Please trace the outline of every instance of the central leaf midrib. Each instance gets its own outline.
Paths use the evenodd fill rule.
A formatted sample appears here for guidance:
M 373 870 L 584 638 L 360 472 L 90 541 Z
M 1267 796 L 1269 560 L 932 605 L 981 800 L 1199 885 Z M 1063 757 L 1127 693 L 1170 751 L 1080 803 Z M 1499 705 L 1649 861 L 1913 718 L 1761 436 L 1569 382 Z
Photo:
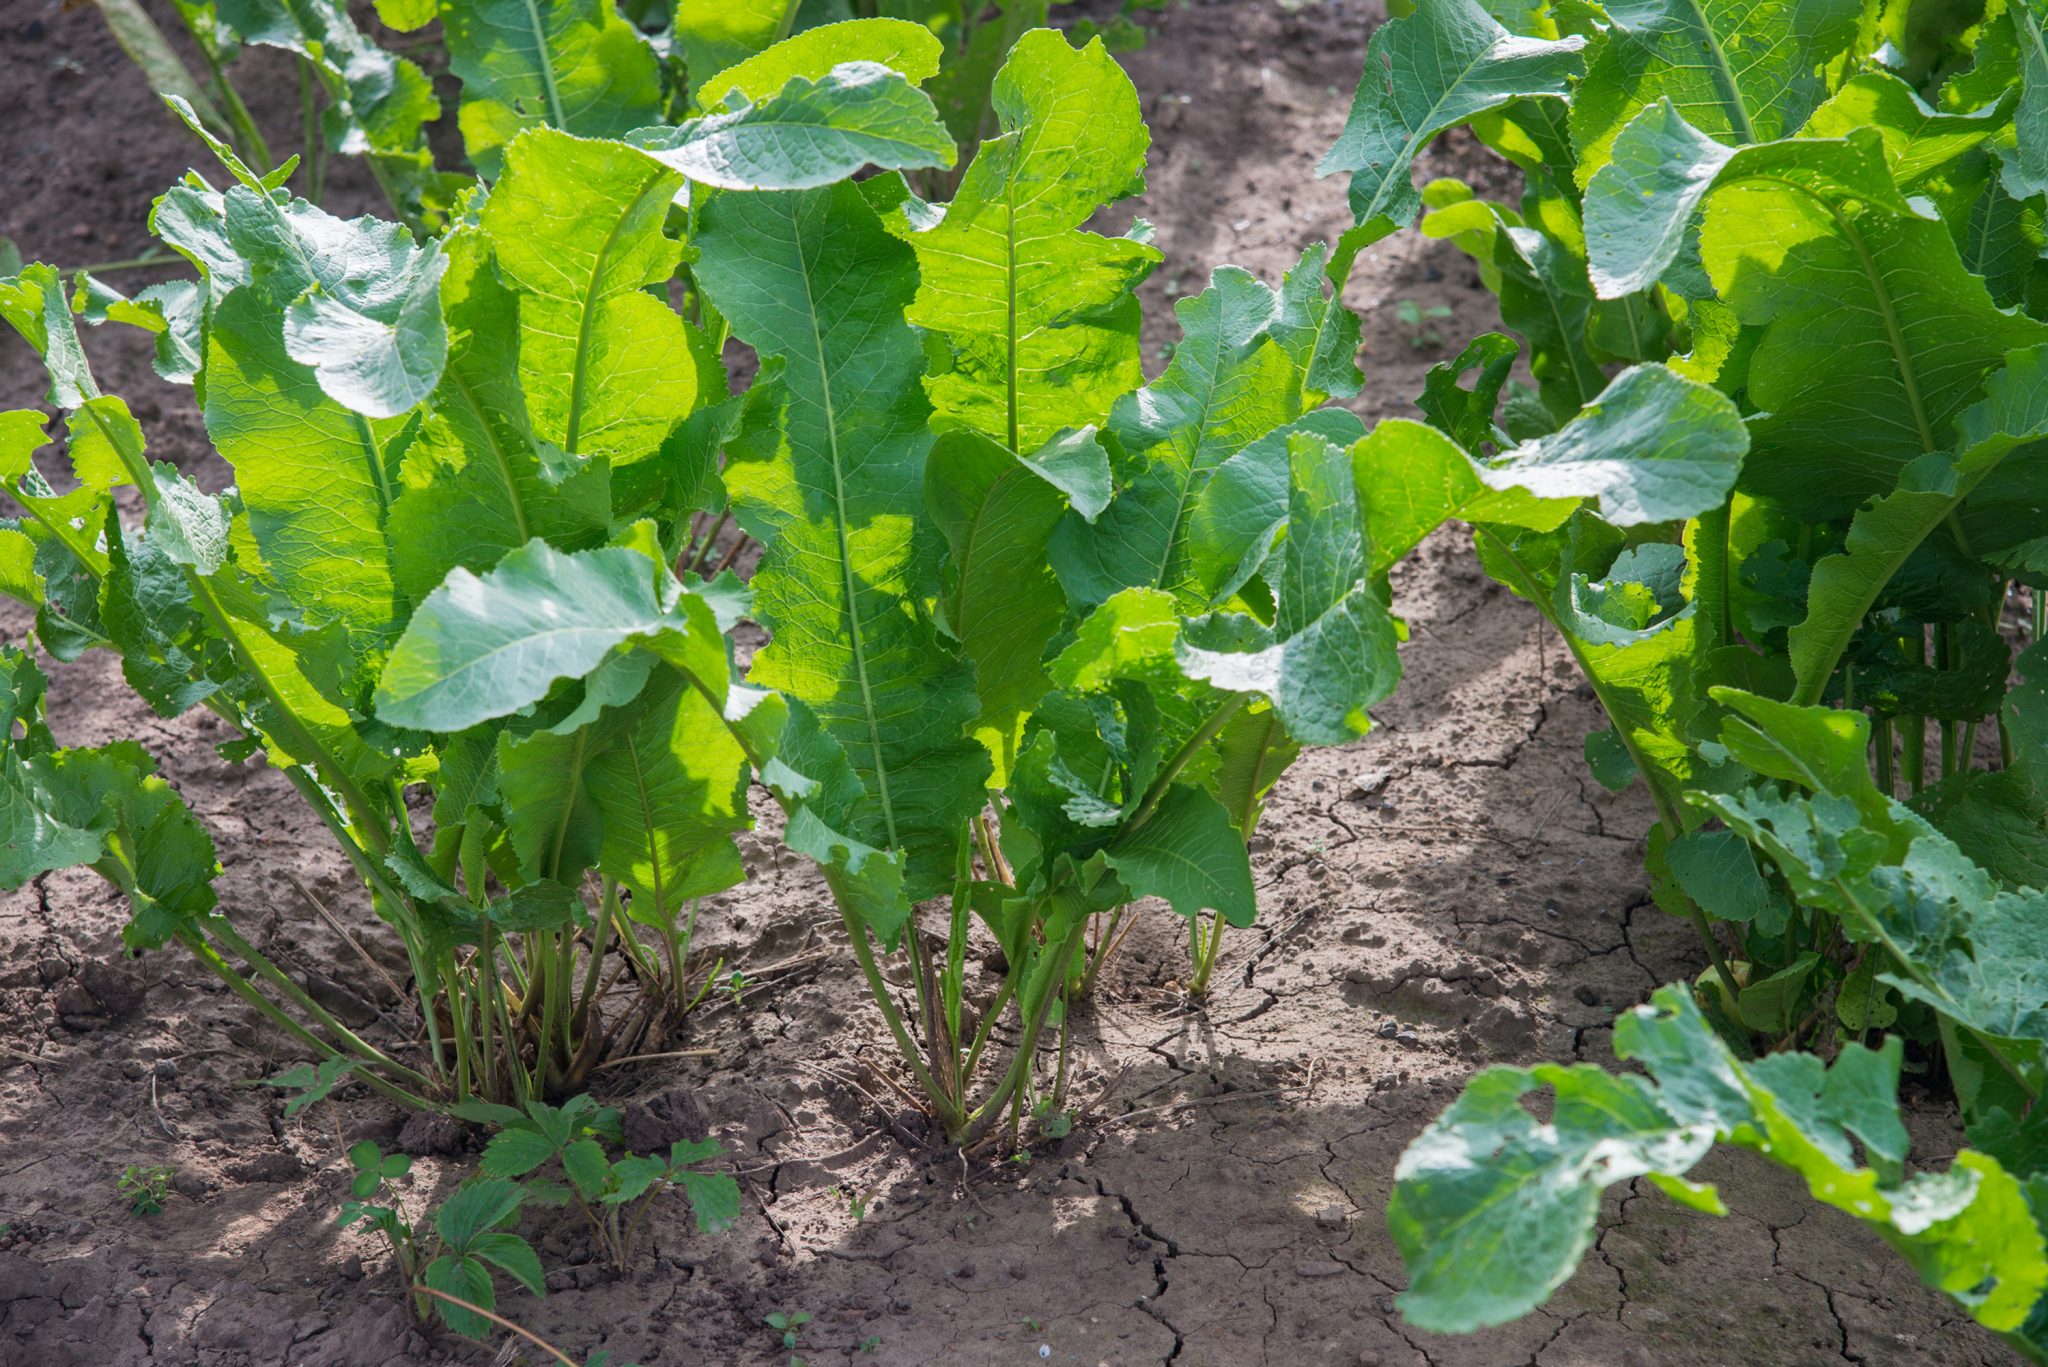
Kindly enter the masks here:
M 1687 0 L 1687 6 L 1696 20 L 1703 45 L 1711 60 L 1710 68 L 1717 91 L 1734 127 L 1734 131 L 1744 144 L 1756 143 L 1757 135 L 1748 111 L 1743 101 L 1724 47 L 1708 18 L 1701 0 Z
M 568 131 L 566 117 L 562 107 L 543 21 L 536 0 L 523 0 L 534 44 L 536 67 L 541 77 L 548 106 L 550 125 L 564 132 Z
M 455 365 L 451 364 L 446 371 L 465 404 L 471 411 L 484 435 L 485 443 L 495 460 L 510 503 L 518 533 L 519 542 L 523 545 L 532 535 L 522 495 L 498 434 L 471 386 Z
M 815 350 L 834 495 L 834 523 L 854 671 L 860 691 L 888 844 L 893 848 L 899 844 L 888 773 L 884 760 L 860 617 L 847 528 L 845 478 L 836 421 L 833 379 L 819 326 L 816 300 L 811 286 L 810 267 L 801 220 L 792 212 L 790 222 L 805 305 L 805 315 Z
M 655 845 L 661 829 L 655 814 L 653 801 L 637 745 L 637 734 L 628 734 L 624 747 L 631 766 L 636 792 L 639 798 L 647 844 L 654 908 L 665 927 L 668 922 L 665 882 L 662 858 Z
M 585 288 L 572 369 L 570 404 L 566 422 L 563 450 L 570 455 L 580 454 L 578 448 L 592 342 L 592 334 L 606 262 L 613 251 L 626 223 L 636 216 L 650 189 L 659 184 L 659 178 L 649 178 L 615 219 L 601 247 L 594 257 L 589 281 Z
M 571 759 L 564 782 L 566 787 L 561 816 L 555 833 L 548 865 L 549 877 L 559 882 L 563 855 L 575 804 L 582 790 L 582 775 L 583 763 L 587 748 L 589 731 L 585 728 L 578 731 L 574 742 Z

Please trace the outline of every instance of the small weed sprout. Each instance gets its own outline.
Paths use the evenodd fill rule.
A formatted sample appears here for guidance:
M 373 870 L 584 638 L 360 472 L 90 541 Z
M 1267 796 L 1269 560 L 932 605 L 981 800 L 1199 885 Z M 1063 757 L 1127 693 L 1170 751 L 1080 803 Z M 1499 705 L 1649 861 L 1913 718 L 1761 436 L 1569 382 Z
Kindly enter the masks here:
M 764 1323 L 781 1334 L 781 1347 L 792 1352 L 788 1367 L 806 1367 L 805 1360 L 794 1351 L 800 1346 L 803 1326 L 814 1318 L 808 1311 L 798 1310 L 772 1313 L 766 1316 Z
M 160 1165 L 129 1165 L 117 1181 L 117 1192 L 128 1204 L 133 1214 L 143 1216 L 158 1214 L 164 1209 L 174 1171 L 172 1167 Z

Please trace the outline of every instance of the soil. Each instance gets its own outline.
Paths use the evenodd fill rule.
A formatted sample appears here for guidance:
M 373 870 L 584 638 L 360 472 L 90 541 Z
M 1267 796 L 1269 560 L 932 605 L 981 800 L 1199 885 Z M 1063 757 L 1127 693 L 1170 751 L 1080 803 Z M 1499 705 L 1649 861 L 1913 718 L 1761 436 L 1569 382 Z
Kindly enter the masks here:
M 751 882 L 707 908 L 700 942 L 765 985 L 739 1003 L 716 997 L 669 1046 L 715 1054 L 606 1073 L 603 1090 L 645 1145 L 709 1129 L 735 1152 L 746 1214 L 725 1237 L 697 1236 L 676 1203 L 657 1212 L 633 1272 L 608 1275 L 565 1217 L 527 1220 L 551 1270 L 547 1298 L 506 1295 L 503 1310 L 572 1354 L 651 1364 L 789 1363 L 766 1314 L 808 1311 L 798 1355 L 811 1364 L 1523 1364 L 1979 1364 L 2009 1357 L 1858 1224 L 1814 1205 L 1783 1172 L 1736 1155 L 1706 1163 L 1734 1214 L 1710 1220 L 1633 1186 L 1609 1196 L 1596 1249 L 1547 1307 L 1514 1325 L 1465 1339 L 1422 1335 L 1393 1313 L 1404 1275 L 1382 1217 L 1397 1155 L 1478 1065 L 1551 1059 L 1607 1061 L 1613 1016 L 1699 966 L 1689 929 L 1650 905 L 1640 864 L 1648 803 L 1590 782 L 1579 749 L 1598 707 L 1533 613 L 1482 577 L 1462 536 L 1444 532 L 1395 573 L 1396 604 L 1411 626 L 1404 685 L 1360 743 L 1306 755 L 1281 784 L 1255 845 L 1261 923 L 1229 937 L 1209 1000 L 1187 1001 L 1183 925 L 1151 910 L 1075 1021 L 1075 1096 L 1090 1105 L 1070 1136 L 1015 1158 L 967 1160 L 924 1141 L 920 1119 L 881 1081 L 891 1057 L 815 874 L 764 829 L 745 841 Z M 355 1093 L 286 1121 L 278 1094 L 247 1083 L 301 1060 L 180 953 L 124 958 L 121 906 L 92 875 L 60 872 L 0 900 L 0 1361 L 58 1366 L 538 1362 L 412 1324 L 380 1246 L 334 1225 L 349 1142 L 366 1136 L 414 1151 L 420 1200 L 461 1179 L 475 1141 Z M 1338 129 L 1378 11 L 1349 1 L 1288 11 L 1266 3 L 1181 6 L 1143 16 L 1152 41 L 1126 58 L 1153 129 L 1151 189 L 1139 204 L 1167 258 L 1147 288 L 1149 365 L 1173 337 L 1164 303 L 1228 260 L 1275 280 L 1304 244 L 1346 225 L 1341 184 L 1311 174 Z M 108 656 L 55 668 L 49 713 L 67 743 L 139 735 L 217 837 L 223 908 L 339 1015 L 372 1034 L 409 1036 L 408 1010 L 307 905 L 317 897 L 396 972 L 400 965 L 340 857 L 274 771 L 220 762 L 210 714 L 157 720 L 126 689 Z M 28 256 L 72 263 L 137 254 L 150 199 L 196 158 L 85 5 L 15 0 L 0 11 L 0 144 L 11 149 L 0 226 Z M 1350 300 L 1366 317 L 1366 417 L 1404 414 L 1441 349 L 1399 321 L 1400 302 L 1451 310 L 1427 326 L 1457 340 L 1496 324 L 1491 300 L 1456 250 L 1406 234 L 1366 254 Z M 129 397 L 159 456 L 218 488 L 227 471 L 208 450 L 188 392 L 155 381 L 141 336 L 91 336 L 102 385 Z M 297 128 L 291 69 L 261 52 L 239 67 L 248 99 L 275 139 Z M 114 1186 L 130 1163 L 175 1170 L 166 1210 L 132 1216 Z M 0 405 L 37 404 L 43 381 L 26 350 L 0 343 Z M 1500 176 L 1469 141 L 1453 136 L 1423 155 L 1421 175 Z M 335 164 L 328 204 L 346 213 L 372 206 L 360 167 Z M 1951 1115 L 1914 1115 L 1922 1157 L 1942 1159 L 1958 1142 Z

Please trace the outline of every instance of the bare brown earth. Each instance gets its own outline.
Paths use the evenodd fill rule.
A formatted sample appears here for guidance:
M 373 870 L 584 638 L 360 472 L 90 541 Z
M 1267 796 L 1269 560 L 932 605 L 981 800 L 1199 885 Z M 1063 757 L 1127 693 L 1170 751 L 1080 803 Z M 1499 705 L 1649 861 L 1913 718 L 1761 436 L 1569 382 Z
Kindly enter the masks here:
M 1187 1003 L 1181 925 L 1153 910 L 1076 1022 L 1077 1098 L 1095 1103 L 1072 1136 L 1019 1158 L 969 1161 L 923 1143 L 919 1120 L 870 1069 L 888 1056 L 818 880 L 765 829 L 746 843 L 752 881 L 707 910 L 703 943 L 768 984 L 739 1004 L 714 999 L 668 1047 L 716 1049 L 715 1057 L 607 1073 L 604 1089 L 644 1145 L 709 1129 L 731 1145 L 748 1201 L 738 1230 L 706 1239 L 664 1207 L 629 1278 L 602 1273 L 569 1220 L 537 1215 L 525 1225 L 552 1269 L 547 1298 L 507 1297 L 507 1312 L 571 1352 L 650 1364 L 787 1363 L 765 1314 L 809 1311 L 799 1355 L 812 1364 L 1480 1365 L 1979 1364 L 2008 1358 L 1860 1226 L 1814 1206 L 1779 1171 L 1736 1158 L 1708 1163 L 1735 1214 L 1715 1221 L 1630 1190 L 1609 1201 L 1597 1250 L 1547 1308 L 1512 1326 L 1464 1340 L 1418 1334 L 1392 1312 L 1404 1275 L 1382 1218 L 1397 1154 L 1479 1064 L 1609 1057 L 1609 1022 L 1661 982 L 1696 971 L 1690 932 L 1649 905 L 1639 860 L 1648 804 L 1590 783 L 1578 749 L 1598 710 L 1531 612 L 1482 578 L 1461 536 L 1441 535 L 1394 576 L 1411 632 L 1406 682 L 1363 742 L 1306 757 L 1283 782 L 1256 845 L 1261 924 L 1230 939 L 1209 1001 Z M 343 1144 L 365 1136 L 420 1154 L 414 1191 L 422 1202 L 468 1171 L 473 1141 L 357 1096 L 286 1122 L 278 1096 L 243 1084 L 300 1060 L 185 956 L 123 957 L 120 906 L 92 876 L 64 872 L 0 902 L 0 1362 L 39 1367 L 510 1362 L 516 1357 L 412 1325 L 381 1247 L 332 1225 L 344 1184 Z M 1268 3 L 1179 7 L 1148 18 L 1152 43 L 1126 59 L 1154 130 L 1152 189 L 1141 204 L 1168 258 L 1147 288 L 1149 364 L 1173 335 L 1162 304 L 1229 260 L 1274 280 L 1305 244 L 1344 226 L 1342 187 L 1310 173 L 1338 129 L 1376 11 L 1348 1 L 1289 13 Z M 29 255 L 71 264 L 137 253 L 149 200 L 194 157 L 85 6 L 14 0 L 0 6 L 0 228 Z M 308 909 L 294 875 L 402 971 L 339 857 L 275 773 L 217 760 L 212 717 L 152 718 L 102 656 L 55 670 L 50 714 L 69 743 L 139 735 L 217 836 L 223 908 L 336 1012 L 367 1031 L 407 1038 L 412 1017 Z M 1365 259 L 1351 300 L 1366 316 L 1366 416 L 1404 414 L 1438 348 L 1416 345 L 1394 312 L 1402 299 L 1453 310 L 1431 326 L 1454 343 L 1492 324 L 1492 304 L 1461 255 L 1406 234 Z M 154 381 L 138 336 L 90 340 L 105 387 L 128 395 L 160 456 L 223 484 L 186 392 Z M 245 64 L 252 105 L 280 142 L 297 126 L 290 70 L 260 54 Z M 129 1163 L 173 1166 L 174 1195 L 160 1216 L 129 1215 L 114 1184 Z M 0 404 L 37 403 L 42 383 L 25 349 L 0 344 Z M 1423 157 L 1424 175 L 1487 172 L 1474 146 L 1455 138 Z M 1952 1118 L 1935 1110 L 1914 1119 L 1926 1156 L 1954 1148 Z M 370 207 L 360 171 L 340 164 L 329 205 Z

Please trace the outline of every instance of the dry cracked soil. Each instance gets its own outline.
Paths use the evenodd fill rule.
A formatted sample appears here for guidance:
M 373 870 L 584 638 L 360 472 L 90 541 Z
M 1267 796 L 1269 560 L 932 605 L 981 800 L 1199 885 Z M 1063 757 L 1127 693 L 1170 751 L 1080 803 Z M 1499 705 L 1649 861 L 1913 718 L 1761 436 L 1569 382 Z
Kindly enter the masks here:
M 1184 928 L 1149 910 L 1074 1025 L 1076 1129 L 1024 1156 L 967 1161 L 934 1145 L 870 1063 L 888 1054 L 817 877 L 764 827 L 744 843 L 752 879 L 706 908 L 701 943 L 760 984 L 739 1002 L 718 994 L 668 1046 L 709 1055 L 606 1073 L 603 1090 L 642 1145 L 709 1131 L 730 1146 L 745 1193 L 742 1223 L 722 1238 L 695 1235 L 678 1205 L 660 1210 L 630 1275 L 603 1272 L 566 1217 L 528 1220 L 550 1270 L 547 1297 L 507 1296 L 507 1313 L 570 1352 L 667 1367 L 791 1362 L 765 1315 L 809 1312 L 796 1355 L 813 1364 L 1507 1367 L 1996 1363 L 2005 1353 L 1853 1221 L 1813 1206 L 1781 1172 L 1736 1156 L 1708 1162 L 1734 1213 L 1712 1220 L 1633 1187 L 1609 1194 L 1596 1246 L 1546 1308 L 1511 1326 L 1463 1339 L 1420 1334 L 1393 1311 L 1404 1275 L 1382 1215 L 1398 1154 L 1479 1065 L 1551 1059 L 1609 1061 L 1610 1021 L 1661 983 L 1698 971 L 1691 932 L 1650 905 L 1640 864 L 1648 803 L 1592 783 L 1579 754 L 1598 707 L 1532 612 L 1485 580 L 1456 530 L 1435 537 L 1394 576 L 1407 679 L 1360 743 L 1305 755 L 1281 784 L 1255 847 L 1260 923 L 1229 937 L 1211 997 L 1186 1000 Z M 474 1163 L 474 1138 L 359 1096 L 285 1120 L 278 1094 L 245 1084 L 298 1061 L 290 1048 L 180 953 L 124 958 L 119 904 L 90 874 L 57 873 L 0 900 L 0 1362 L 52 1367 L 506 1363 L 517 1355 L 414 1325 L 379 1246 L 334 1224 L 349 1143 L 366 1136 L 416 1154 L 415 1199 L 445 1191 Z M 1340 125 L 1379 8 L 1345 0 L 1293 10 L 1260 3 L 1175 5 L 1144 17 L 1150 43 L 1125 57 L 1153 131 L 1149 191 L 1139 203 L 1167 257 L 1148 285 L 1147 366 L 1159 367 L 1174 332 L 1166 304 L 1230 261 L 1274 280 L 1306 244 L 1346 225 L 1341 184 L 1311 174 Z M 137 255 L 150 200 L 195 158 L 85 3 L 0 3 L 0 228 L 29 256 L 73 264 Z M 409 1036 L 407 1009 L 307 907 L 317 896 L 400 970 L 338 854 L 273 771 L 219 762 L 210 714 L 158 720 L 125 689 L 110 658 L 55 669 L 49 712 L 68 744 L 139 735 L 217 837 L 224 909 L 330 1008 L 363 1030 Z M 1365 317 L 1365 417 L 1404 414 L 1443 347 L 1400 320 L 1401 303 L 1450 311 L 1425 326 L 1453 344 L 1495 323 L 1491 301 L 1460 254 L 1407 233 L 1366 256 L 1349 300 Z M 139 336 L 91 336 L 104 387 L 129 396 L 158 456 L 216 488 L 226 482 L 186 392 L 155 381 Z M 297 125 L 292 71 L 261 52 L 240 67 L 258 119 L 285 139 Z M 127 1164 L 166 1164 L 177 1174 L 161 1215 L 131 1216 L 114 1187 Z M 1423 155 L 1421 170 L 1513 192 L 1471 142 L 1453 136 Z M 36 405 L 43 387 L 32 356 L 0 343 L 0 405 Z M 1932 1105 L 1912 1117 L 1923 1158 L 1955 1147 L 1953 1116 Z M 328 202 L 345 213 L 372 207 L 360 167 L 336 165 Z

